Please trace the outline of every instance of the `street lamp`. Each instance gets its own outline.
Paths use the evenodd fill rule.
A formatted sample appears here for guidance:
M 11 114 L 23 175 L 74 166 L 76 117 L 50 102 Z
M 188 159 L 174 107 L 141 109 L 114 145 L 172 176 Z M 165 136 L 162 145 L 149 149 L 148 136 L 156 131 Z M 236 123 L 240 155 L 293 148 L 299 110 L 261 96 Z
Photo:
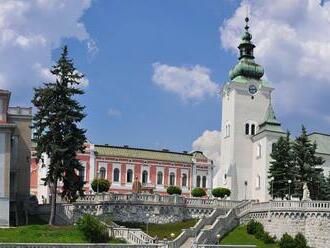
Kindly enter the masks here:
M 288 180 L 289 188 L 289 195 L 288 200 L 291 200 L 290 188 L 292 188 L 290 186 L 292 182 L 292 180 L 290 179 Z
M 99 194 L 99 179 L 100 173 L 98 170 L 97 175 L 97 194 Z
M 247 194 L 246 190 L 247 192 L 247 188 L 248 182 L 247 181 L 244 182 L 245 188 L 245 201 L 246 199 L 246 192 Z
M 217 239 L 217 243 L 220 243 L 220 236 L 221 238 L 220 234 L 218 234 L 216 235 Z
M 274 198 L 273 189 L 273 185 L 275 177 L 274 179 L 273 175 L 270 179 L 271 181 L 271 187 L 272 201 Z
M 146 218 L 146 231 L 148 235 L 149 227 L 148 229 L 149 220 L 149 216 L 150 216 L 148 212 L 146 215 L 147 220 Z
M 172 239 L 173 240 L 175 236 L 174 232 L 173 234 L 172 232 L 170 235 Z

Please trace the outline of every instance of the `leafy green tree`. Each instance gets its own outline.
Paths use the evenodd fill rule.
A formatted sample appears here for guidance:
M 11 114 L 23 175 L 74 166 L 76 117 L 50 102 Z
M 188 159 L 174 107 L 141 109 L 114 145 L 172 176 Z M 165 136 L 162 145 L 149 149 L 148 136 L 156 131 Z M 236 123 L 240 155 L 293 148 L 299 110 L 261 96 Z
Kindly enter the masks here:
M 290 134 L 288 131 L 285 137 L 280 137 L 277 142 L 273 146 L 272 152 L 270 155 L 272 159 L 270 167 L 268 176 L 269 180 L 269 194 L 283 199 L 288 193 L 288 180 L 293 180 L 295 172 L 294 165 L 292 161 L 293 160 L 291 148 L 290 138 Z
M 180 195 L 181 195 L 182 191 L 179 187 L 175 186 L 171 186 L 167 187 L 167 193 L 171 195 L 175 194 Z
M 320 176 L 319 191 L 319 195 L 318 199 L 321 200 L 323 200 L 330 201 L 330 172 L 328 176 L 329 177 L 325 177 L 322 172 L 322 174 Z
M 111 184 L 109 180 L 100 178 L 98 179 L 94 179 L 92 182 L 91 186 L 94 192 L 100 193 L 104 192 L 108 192 L 110 188 Z
M 42 159 L 42 154 L 46 154 L 50 159 L 44 184 L 49 186 L 51 194 L 51 213 L 49 221 L 50 226 L 54 224 L 56 212 L 56 199 L 58 183 L 61 181 L 63 185 L 61 196 L 65 199 L 71 202 L 76 200 L 79 195 L 83 195 L 83 187 L 84 183 L 77 172 L 83 168 L 76 156 L 76 151 L 84 152 L 84 142 L 86 141 L 85 130 L 78 127 L 78 125 L 86 115 L 83 113 L 84 107 L 80 105 L 75 97 L 84 93 L 79 87 L 84 76 L 76 70 L 72 60 L 68 58 L 68 48 L 65 46 L 59 59 L 50 71 L 54 78 L 54 82 L 45 83 L 42 87 L 34 88 L 34 96 L 32 101 L 37 111 L 33 119 L 34 138 L 36 142 L 37 159 Z
M 319 167 L 325 162 L 322 157 L 316 156 L 316 151 L 317 147 L 316 143 L 313 143 L 309 140 L 306 129 L 303 125 L 302 127 L 302 131 L 300 136 L 296 138 L 292 146 L 293 154 L 293 160 L 295 167 L 297 171 L 294 181 L 295 193 L 301 199 L 303 195 L 303 184 L 306 182 L 310 191 L 310 195 L 313 200 L 318 198 L 320 182 L 320 175 L 323 170 Z
M 206 192 L 203 188 L 197 187 L 193 189 L 192 188 L 191 195 L 194 197 L 201 197 L 206 196 Z

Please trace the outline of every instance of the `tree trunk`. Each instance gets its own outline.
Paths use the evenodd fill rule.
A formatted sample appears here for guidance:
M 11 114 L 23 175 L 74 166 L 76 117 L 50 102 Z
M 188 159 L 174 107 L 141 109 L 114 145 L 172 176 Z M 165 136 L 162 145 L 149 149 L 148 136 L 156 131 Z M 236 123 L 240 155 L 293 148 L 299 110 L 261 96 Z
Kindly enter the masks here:
M 51 211 L 49 221 L 49 225 L 53 225 L 55 224 L 56 210 L 56 205 L 57 189 L 57 180 L 55 180 L 54 184 L 53 182 L 50 188 L 51 188 L 51 196 L 50 203 Z

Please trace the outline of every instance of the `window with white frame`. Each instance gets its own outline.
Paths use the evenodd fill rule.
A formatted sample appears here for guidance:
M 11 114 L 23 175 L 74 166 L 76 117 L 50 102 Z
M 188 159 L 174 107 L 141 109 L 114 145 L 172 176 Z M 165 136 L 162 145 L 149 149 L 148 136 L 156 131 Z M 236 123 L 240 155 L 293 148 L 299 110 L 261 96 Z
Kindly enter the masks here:
M 169 184 L 170 186 L 174 186 L 175 184 L 175 173 L 173 172 L 170 173 Z
M 261 144 L 259 144 L 261 143 L 257 144 L 257 158 L 260 158 L 261 156 Z
M 256 188 L 258 188 L 259 189 L 261 185 L 261 180 L 260 175 L 257 175 L 256 180 Z
M 187 174 L 183 173 L 182 176 L 182 187 L 187 187 Z
M 157 174 L 157 185 L 162 185 L 163 183 L 163 172 L 162 171 L 158 171 Z
M 146 170 L 144 170 L 142 174 L 142 184 L 144 184 L 144 185 L 148 183 L 148 171 Z
M 101 179 L 105 179 L 106 175 L 106 169 L 103 167 L 101 167 L 99 171 L 99 176 Z
M 133 181 L 133 173 L 132 169 L 128 169 L 126 175 L 126 182 L 128 183 L 132 183 Z
M 196 179 L 196 187 L 200 187 L 201 185 L 201 176 L 198 175 Z
M 207 177 L 205 176 L 203 176 L 202 179 L 202 187 L 205 188 L 206 188 Z
M 119 182 L 120 175 L 120 171 L 119 168 L 115 168 L 113 172 L 113 182 Z

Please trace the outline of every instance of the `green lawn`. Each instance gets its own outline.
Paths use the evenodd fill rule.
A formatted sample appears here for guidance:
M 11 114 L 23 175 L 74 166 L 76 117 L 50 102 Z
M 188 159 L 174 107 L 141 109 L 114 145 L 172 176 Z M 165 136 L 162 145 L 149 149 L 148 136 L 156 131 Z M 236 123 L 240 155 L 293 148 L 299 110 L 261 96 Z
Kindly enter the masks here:
M 232 231 L 228 234 L 221 240 L 220 244 L 229 245 L 255 245 L 259 248 L 277 248 L 279 247 L 275 244 L 264 244 L 263 241 L 257 240 L 253 235 L 249 235 L 246 230 L 246 226 L 239 226 Z
M 148 234 L 153 237 L 157 236 L 160 239 L 165 239 L 163 238 L 171 239 L 171 233 L 175 233 L 175 239 L 182 231 L 182 229 L 186 229 L 193 226 L 197 223 L 198 219 L 191 219 L 193 220 L 189 220 L 175 223 L 163 224 L 149 224 L 148 227 L 149 225 L 148 230 L 149 228 Z M 146 224 L 135 223 L 121 222 L 115 222 L 118 224 L 122 226 L 124 226 L 132 228 L 140 228 L 146 232 Z
M 47 225 L 28 225 L 26 226 L 22 226 L 14 228 L 4 229 L 0 229 L 0 243 L 87 243 L 82 233 L 76 228 L 72 226 L 61 226 L 51 227 Z M 118 243 L 123 241 L 117 240 L 111 240 L 110 243 Z

